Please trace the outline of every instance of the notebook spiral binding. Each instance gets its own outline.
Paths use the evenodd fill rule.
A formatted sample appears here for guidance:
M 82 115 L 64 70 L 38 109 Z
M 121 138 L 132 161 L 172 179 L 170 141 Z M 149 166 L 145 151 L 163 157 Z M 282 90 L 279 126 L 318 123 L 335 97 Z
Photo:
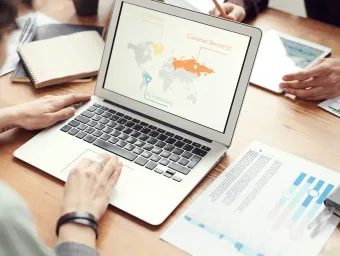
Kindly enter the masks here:
M 33 71 L 30 67 L 24 55 L 24 53 L 23 55 L 20 49 L 18 50 L 18 54 L 20 58 L 22 61 L 23 65 L 31 80 L 34 84 L 35 86 L 38 82 L 37 79 L 33 72 Z

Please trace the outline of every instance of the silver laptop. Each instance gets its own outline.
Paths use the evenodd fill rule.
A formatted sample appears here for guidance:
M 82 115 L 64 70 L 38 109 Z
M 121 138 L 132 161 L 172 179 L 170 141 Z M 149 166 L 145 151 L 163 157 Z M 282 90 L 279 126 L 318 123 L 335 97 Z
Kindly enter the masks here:
M 82 158 L 92 158 L 104 151 L 122 157 L 124 166 L 121 178 L 112 194 L 111 204 L 120 209 L 152 225 L 160 225 L 180 203 L 224 156 L 230 146 L 261 37 L 261 30 L 242 24 L 232 22 L 151 0 L 116 0 L 114 7 L 94 96 L 91 101 L 79 108 L 74 118 L 44 130 L 17 150 L 14 154 L 18 158 L 65 182 L 69 172 Z

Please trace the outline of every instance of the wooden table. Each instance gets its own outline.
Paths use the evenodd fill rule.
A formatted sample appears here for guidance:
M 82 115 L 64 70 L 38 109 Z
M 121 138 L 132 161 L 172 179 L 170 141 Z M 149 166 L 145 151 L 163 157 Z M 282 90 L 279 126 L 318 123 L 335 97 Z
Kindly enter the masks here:
M 167 220 L 164 224 L 158 227 L 152 227 L 132 217 L 117 209 L 110 207 L 102 220 L 98 245 L 99 250 L 102 255 L 184 255 L 181 251 L 167 244 L 159 239 L 161 234 L 175 219 L 246 147 L 253 140 L 258 140 L 269 145 L 302 157 L 329 168 L 340 171 L 340 119 L 318 108 L 317 103 L 291 99 L 287 97 L 276 95 L 255 87 L 249 86 L 231 149 L 226 157 L 221 162 L 188 197 Z M 54 231 L 56 221 L 58 217 L 63 191 L 63 184 L 57 180 L 30 166 L 13 158 L 13 152 L 37 133 L 20 130 L 15 130 L 0 136 L 0 179 L 5 181 L 23 197 L 33 212 L 41 239 L 52 248 L 55 243 L 56 237 Z M 340 57 L 340 28 L 333 27 L 316 21 L 295 17 L 269 8 L 251 23 L 261 28 L 265 31 L 271 28 L 328 46 L 333 48 L 333 57 Z M 70 92 L 83 92 L 90 93 L 94 91 L 95 83 L 85 84 L 70 84 L 51 87 L 37 90 L 26 84 L 10 84 L 10 74 L 0 79 L 0 108 L 25 102 L 49 94 L 62 94 Z M 105 1 L 101 0 L 98 18 L 78 18 L 75 14 L 71 0 L 40 0 L 35 2 L 38 10 L 65 23 L 105 25 L 110 12 L 111 0 Z M 333 255 L 340 250 L 340 233 L 338 229 L 325 247 L 322 255 Z

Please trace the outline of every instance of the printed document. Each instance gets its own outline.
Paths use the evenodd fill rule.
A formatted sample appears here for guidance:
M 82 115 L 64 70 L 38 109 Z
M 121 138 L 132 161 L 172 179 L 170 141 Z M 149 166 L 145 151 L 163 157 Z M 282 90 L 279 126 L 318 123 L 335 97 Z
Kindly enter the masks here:
M 327 111 L 339 117 L 340 117 L 340 97 L 338 97 L 336 98 L 327 100 L 319 104 L 318 106 Z
M 340 182 L 340 174 L 257 142 L 253 142 L 245 152 L 218 177 L 208 188 L 165 232 L 160 238 L 166 241 L 191 255 L 265 256 L 280 255 L 298 256 L 305 255 L 311 256 L 318 255 L 334 231 L 339 221 L 334 215 L 316 237 L 311 235 L 312 231 L 306 227 L 324 208 L 324 201 Z

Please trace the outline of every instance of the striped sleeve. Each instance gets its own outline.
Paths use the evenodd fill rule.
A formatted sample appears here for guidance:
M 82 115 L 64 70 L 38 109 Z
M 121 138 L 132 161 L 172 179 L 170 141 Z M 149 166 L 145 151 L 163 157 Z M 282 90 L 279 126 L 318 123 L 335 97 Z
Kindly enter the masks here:
M 93 248 L 82 244 L 70 242 L 64 242 L 56 245 L 55 250 L 54 248 L 56 256 L 99 256 L 98 252 Z

